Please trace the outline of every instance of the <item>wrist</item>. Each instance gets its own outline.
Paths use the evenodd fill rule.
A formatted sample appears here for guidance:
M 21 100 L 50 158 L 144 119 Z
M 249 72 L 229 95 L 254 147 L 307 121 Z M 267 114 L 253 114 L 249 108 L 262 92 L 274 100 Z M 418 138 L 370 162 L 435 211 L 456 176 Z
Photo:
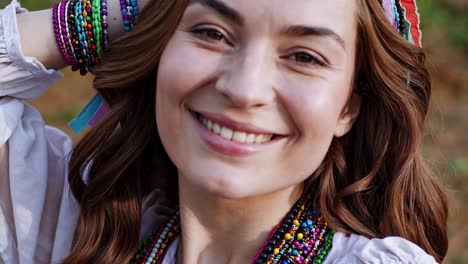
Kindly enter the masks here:
M 116 38 L 131 30 L 136 23 L 139 15 L 139 8 L 137 0 L 62 0 L 59 2 L 55 3 L 52 12 L 52 18 L 54 27 L 55 39 L 59 50 L 64 60 L 71 66 L 74 71 L 79 70 L 82 75 L 85 75 L 88 71 L 92 71 L 96 65 L 100 63 L 105 49 L 106 49 L 110 39 Z

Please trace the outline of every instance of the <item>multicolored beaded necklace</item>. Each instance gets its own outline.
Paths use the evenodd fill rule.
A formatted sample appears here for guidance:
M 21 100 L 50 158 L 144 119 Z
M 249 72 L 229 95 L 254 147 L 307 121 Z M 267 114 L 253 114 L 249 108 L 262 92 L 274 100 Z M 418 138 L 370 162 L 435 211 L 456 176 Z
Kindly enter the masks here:
M 330 229 L 318 210 L 312 208 L 312 205 L 309 199 L 300 198 L 283 219 L 273 230 L 270 235 L 250 264 L 283 264 L 296 263 L 303 264 L 307 263 L 320 264 L 326 257 L 331 247 L 335 231 Z M 169 246 L 180 233 L 179 211 L 177 211 L 169 221 L 160 229 L 151 236 L 140 243 L 136 253 L 130 261 L 131 264 L 161 264 L 166 252 Z

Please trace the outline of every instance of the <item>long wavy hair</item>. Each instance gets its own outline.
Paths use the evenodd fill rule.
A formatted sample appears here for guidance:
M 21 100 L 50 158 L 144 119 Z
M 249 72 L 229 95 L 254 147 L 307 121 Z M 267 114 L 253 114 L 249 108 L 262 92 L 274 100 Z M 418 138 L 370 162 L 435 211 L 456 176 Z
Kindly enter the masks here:
M 440 262 L 444 257 L 448 248 L 447 231 L 447 203 L 443 188 L 427 168 L 420 152 L 424 122 L 428 109 L 431 90 L 430 78 L 425 65 L 425 54 L 422 49 L 409 43 L 396 33 L 387 20 L 379 0 L 359 0 L 357 13 L 358 35 L 354 84 L 354 90 L 362 99 L 361 112 L 352 129 L 346 136 L 334 139 L 324 161 L 306 182 L 305 192 L 312 194 L 329 224 L 335 230 L 363 235 L 369 238 L 382 238 L 388 236 L 399 236 L 414 242 Z M 153 190 L 161 189 L 161 199 L 168 201 L 168 207 L 178 204 L 177 181 L 177 170 L 168 157 L 159 139 L 155 115 L 155 97 L 158 62 L 165 47 L 178 25 L 187 5 L 188 0 L 152 0 L 142 12 L 139 25 L 130 33 L 112 42 L 102 63 L 95 73 L 94 88 L 101 93 L 111 108 L 110 113 L 77 144 L 72 154 L 69 169 L 69 180 L 72 192 L 82 207 L 72 251 L 63 263 L 127 263 L 137 249 L 142 219 L 142 198 Z

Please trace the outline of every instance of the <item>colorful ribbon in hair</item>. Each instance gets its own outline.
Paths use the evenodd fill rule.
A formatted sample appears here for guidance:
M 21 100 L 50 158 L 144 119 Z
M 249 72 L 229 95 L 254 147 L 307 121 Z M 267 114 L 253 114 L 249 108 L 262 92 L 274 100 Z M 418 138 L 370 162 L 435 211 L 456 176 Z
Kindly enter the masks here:
M 421 41 L 420 18 L 417 7 L 416 0 L 382 0 L 382 6 L 388 19 L 396 31 L 402 34 L 405 39 L 414 44 L 420 47 L 422 46 Z M 85 129 L 87 125 L 93 126 L 103 118 L 109 110 L 109 109 L 102 97 L 97 93 L 92 99 L 78 115 L 68 124 L 75 133 L 79 134 Z M 125 1 L 132 3 L 132 7 L 137 11 L 136 0 L 121 0 L 122 4 L 126 3 Z M 400 32 L 399 27 L 401 19 L 405 21 L 405 32 Z M 404 11 L 400 14 L 398 11 L 399 9 Z M 122 10 L 122 12 L 126 14 L 126 10 Z
M 406 33 L 402 36 L 410 42 L 420 47 L 422 46 L 421 37 L 422 36 L 420 28 L 420 14 L 419 16 L 416 0 L 382 0 L 382 6 L 388 19 L 394 27 L 396 31 L 399 31 L 398 25 L 402 19 L 405 21 Z M 402 15 L 398 13 L 399 6 L 403 11 Z
M 96 125 L 108 112 L 109 108 L 106 103 L 98 92 L 85 107 L 73 120 L 68 123 L 69 126 L 75 133 L 80 134 L 88 125 L 92 127 Z

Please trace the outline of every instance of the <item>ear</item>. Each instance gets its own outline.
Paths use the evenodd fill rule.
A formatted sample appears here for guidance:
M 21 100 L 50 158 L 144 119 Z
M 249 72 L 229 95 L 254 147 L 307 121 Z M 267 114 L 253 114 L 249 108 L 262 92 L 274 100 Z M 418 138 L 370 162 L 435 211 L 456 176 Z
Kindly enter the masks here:
M 359 114 L 361 106 L 361 97 L 353 92 L 348 100 L 347 104 L 345 106 L 337 123 L 334 134 L 335 137 L 341 137 L 348 133 L 351 129 Z

